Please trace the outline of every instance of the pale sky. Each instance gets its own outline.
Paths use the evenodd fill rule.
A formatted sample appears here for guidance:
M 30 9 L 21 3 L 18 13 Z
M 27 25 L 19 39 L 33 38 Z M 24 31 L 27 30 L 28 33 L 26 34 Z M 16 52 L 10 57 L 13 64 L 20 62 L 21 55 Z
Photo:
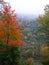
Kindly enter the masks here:
M 5 2 L 9 2 L 10 3 L 12 8 L 17 12 L 15 13 L 22 14 L 32 14 L 37 15 L 45 13 L 44 12 L 44 8 L 46 4 L 49 4 L 49 0 L 4 0 Z

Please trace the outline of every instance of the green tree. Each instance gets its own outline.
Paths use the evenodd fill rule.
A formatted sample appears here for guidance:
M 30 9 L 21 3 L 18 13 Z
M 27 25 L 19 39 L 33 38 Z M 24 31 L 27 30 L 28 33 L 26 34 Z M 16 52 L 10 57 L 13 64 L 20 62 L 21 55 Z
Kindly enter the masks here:
M 46 5 L 45 9 L 43 10 L 45 10 L 45 14 L 41 16 L 39 16 L 36 20 L 36 21 L 39 25 L 40 28 L 44 30 L 43 34 L 44 32 L 45 35 L 44 36 L 46 37 L 46 41 L 49 46 L 49 5 Z
M 43 52 L 41 52 L 42 56 L 44 58 L 42 62 L 43 63 L 43 65 L 49 65 L 49 55 L 48 55 L 49 54 L 49 5 L 46 5 L 45 9 L 44 10 L 45 10 L 45 14 L 41 16 L 40 16 L 36 20 L 37 23 L 38 23 L 39 27 L 40 27 L 38 31 L 40 31 L 40 28 L 42 32 L 41 31 L 39 35 L 40 36 L 40 40 L 42 35 L 42 39 L 44 39 L 45 42 L 47 47 L 48 47 L 48 49 L 45 50 L 43 50 Z M 47 56 L 45 54 L 47 54 Z M 44 38 L 45 38 L 45 39 Z M 41 40 L 42 41 L 42 40 Z M 43 55 L 44 54 L 44 55 Z

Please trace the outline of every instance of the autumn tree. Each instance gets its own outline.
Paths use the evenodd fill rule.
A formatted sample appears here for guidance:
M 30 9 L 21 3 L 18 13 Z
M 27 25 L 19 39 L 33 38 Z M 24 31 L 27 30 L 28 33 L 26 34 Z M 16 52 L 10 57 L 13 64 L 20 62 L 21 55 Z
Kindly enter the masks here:
M 7 5 L 3 4 L 2 3 L 3 7 L 2 11 L 0 11 L 0 59 L 1 57 L 0 61 L 1 59 L 0 64 L 3 65 L 12 65 L 10 64 L 14 65 L 18 65 L 19 60 L 20 58 L 20 56 L 19 45 L 20 47 L 23 42 L 22 40 L 23 34 L 22 35 L 23 30 L 20 30 L 19 22 L 16 20 L 16 13 L 14 13 L 14 10 L 12 10 L 10 5 L 9 4 Z

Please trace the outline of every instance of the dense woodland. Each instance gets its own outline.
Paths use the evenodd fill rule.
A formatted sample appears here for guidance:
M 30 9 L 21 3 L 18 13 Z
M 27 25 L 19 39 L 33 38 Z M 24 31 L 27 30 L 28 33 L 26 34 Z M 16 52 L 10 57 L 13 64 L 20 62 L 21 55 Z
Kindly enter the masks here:
M 44 11 L 45 11 L 44 15 L 39 15 L 39 16 L 37 19 L 35 15 L 35 19 L 34 16 L 30 18 L 29 17 L 31 16 L 27 17 L 21 17 L 19 16 L 18 18 L 15 12 L 13 11 L 15 10 L 12 10 L 10 5 L 7 3 L 3 1 L 0 1 L 0 5 L 1 3 L 0 8 L 0 65 L 12 65 L 10 64 L 15 65 L 26 65 L 24 64 L 29 65 L 36 65 L 37 62 L 37 65 L 49 65 L 49 5 L 46 5 Z

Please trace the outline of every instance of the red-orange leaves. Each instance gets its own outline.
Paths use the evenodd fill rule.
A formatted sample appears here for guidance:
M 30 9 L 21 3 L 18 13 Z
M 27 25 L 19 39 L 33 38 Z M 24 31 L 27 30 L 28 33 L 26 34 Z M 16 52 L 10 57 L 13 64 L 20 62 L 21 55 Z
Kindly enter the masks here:
M 6 36 L 5 32 L 0 32 L 0 38 L 5 38 Z
M 0 22 L 0 29 L 4 29 L 4 24 Z
M 17 44 L 15 45 L 19 46 L 23 43 L 22 40 L 18 39 L 17 40 Z
M 34 61 L 32 57 L 31 57 L 27 59 L 27 62 L 32 63 Z
M 11 46 L 16 46 L 16 41 L 14 40 L 8 40 L 8 45 Z
M 11 22 L 11 27 L 17 25 L 18 23 L 18 21 L 14 20 Z
M 9 40 L 8 42 L 8 46 L 12 46 L 15 47 L 19 46 L 23 43 L 22 40 L 18 39 L 14 40 Z
M 19 33 L 19 29 L 15 29 L 11 31 L 12 36 L 13 35 L 17 35 Z
M 19 27 L 24 25 L 20 25 L 16 19 L 16 13 L 15 15 L 14 11 L 12 11 L 10 6 L 9 5 L 7 6 L 5 5 L 3 9 L 3 12 L 1 16 L 0 17 L 0 44 L 2 42 L 8 45 L 9 46 L 15 46 L 13 47 L 19 46 L 23 43 L 21 39 L 22 39 L 23 35 L 22 33 L 24 30 L 21 31 L 19 28 L 21 28 Z

